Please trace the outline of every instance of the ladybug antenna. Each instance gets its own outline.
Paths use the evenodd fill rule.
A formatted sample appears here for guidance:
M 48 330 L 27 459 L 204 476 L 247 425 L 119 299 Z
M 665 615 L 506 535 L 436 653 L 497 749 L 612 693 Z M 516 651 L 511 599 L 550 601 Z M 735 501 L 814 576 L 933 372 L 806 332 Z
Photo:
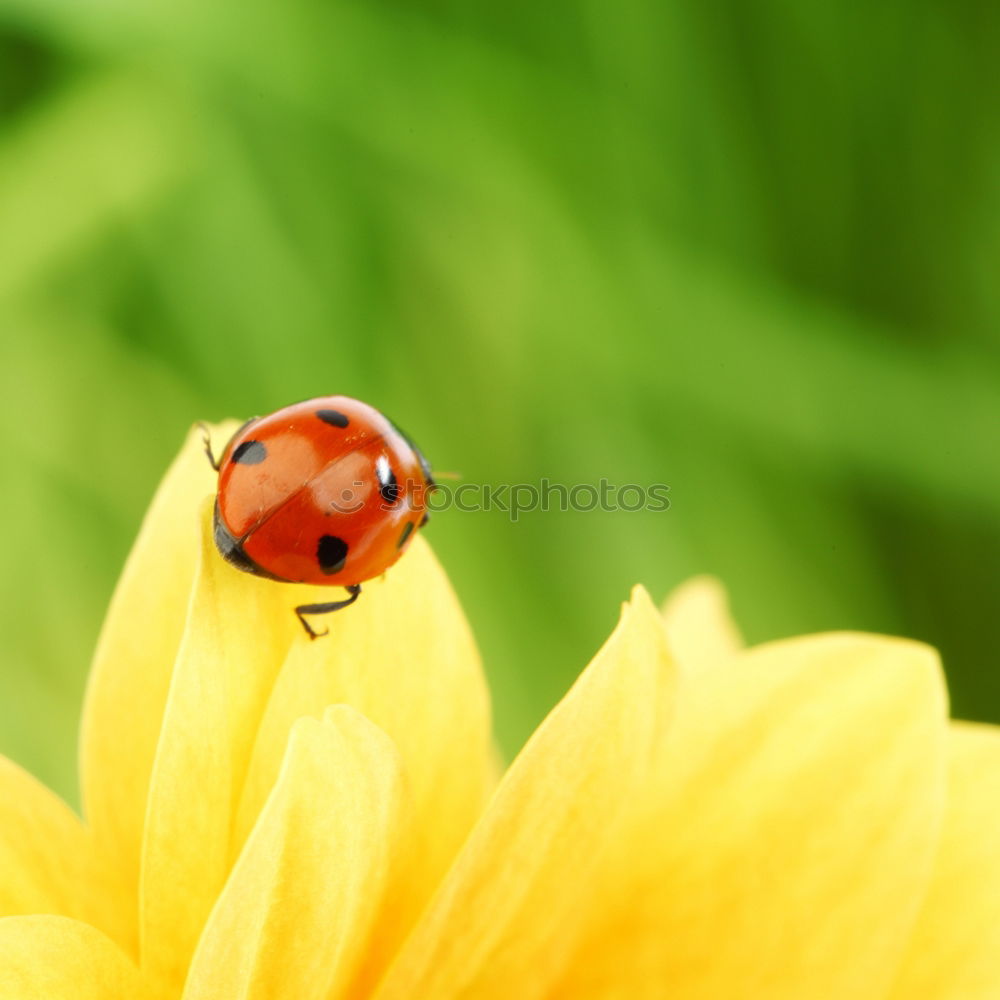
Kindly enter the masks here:
M 200 421 L 195 425 L 201 432 L 204 449 L 212 468 L 218 473 L 220 465 L 214 456 L 212 449 L 210 432 L 208 427 L 204 422 Z

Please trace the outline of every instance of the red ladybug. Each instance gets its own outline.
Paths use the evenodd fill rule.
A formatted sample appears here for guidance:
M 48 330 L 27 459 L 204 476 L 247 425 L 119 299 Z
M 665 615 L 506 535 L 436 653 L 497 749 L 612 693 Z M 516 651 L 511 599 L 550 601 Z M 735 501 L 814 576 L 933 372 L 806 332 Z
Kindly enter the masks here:
M 327 396 L 295 404 L 249 421 L 236 432 L 216 462 L 206 433 L 205 450 L 219 477 L 214 517 L 214 538 L 221 555 L 236 568 L 277 581 L 344 586 L 350 595 L 346 600 L 298 606 L 295 611 L 310 637 L 318 637 L 304 616 L 331 612 L 352 604 L 361 593 L 361 583 L 381 574 L 401 556 L 418 528 L 426 524 L 425 493 L 434 487 L 429 465 L 415 444 L 384 415 L 365 403 L 343 396 Z

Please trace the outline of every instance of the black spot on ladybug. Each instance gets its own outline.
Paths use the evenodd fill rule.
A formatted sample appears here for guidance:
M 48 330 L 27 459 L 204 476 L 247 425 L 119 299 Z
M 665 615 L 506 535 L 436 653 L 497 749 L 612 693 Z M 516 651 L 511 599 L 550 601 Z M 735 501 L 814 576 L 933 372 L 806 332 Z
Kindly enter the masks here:
M 328 535 L 323 535 L 319 541 L 317 549 L 317 559 L 322 571 L 327 574 L 333 574 L 339 572 L 344 566 L 348 551 L 348 545 L 344 540 L 336 536 Z
M 254 440 L 248 440 L 240 444 L 234 451 L 231 458 L 232 463 L 247 464 L 259 464 L 267 458 L 267 449 L 261 442 Z
M 341 412 L 333 409 L 323 409 L 316 411 L 316 416 L 321 420 L 333 426 L 340 428 L 346 428 L 349 424 L 349 418 Z
M 414 528 L 414 523 L 408 520 L 404 526 L 401 534 L 397 542 L 397 548 L 402 548 L 412 532 Z
M 387 482 L 380 484 L 380 492 L 384 501 L 388 504 L 395 504 L 399 498 L 399 487 L 395 476 L 390 470 Z
M 400 492 L 397 479 L 389 464 L 388 458 L 384 455 L 380 455 L 376 461 L 376 472 L 383 501 L 389 505 L 396 504 L 400 497 Z

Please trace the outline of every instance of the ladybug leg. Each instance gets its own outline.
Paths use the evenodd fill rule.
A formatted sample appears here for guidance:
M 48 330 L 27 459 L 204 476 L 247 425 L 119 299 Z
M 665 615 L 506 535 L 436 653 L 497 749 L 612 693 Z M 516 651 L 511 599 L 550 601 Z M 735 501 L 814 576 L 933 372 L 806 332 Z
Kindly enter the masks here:
M 197 426 L 201 430 L 204 448 L 206 454 L 213 469 L 218 473 L 220 466 L 219 462 L 215 458 L 212 450 L 210 433 L 206 424 L 202 422 L 198 422 Z
M 361 584 L 356 584 L 344 587 L 351 596 L 344 600 L 331 602 L 301 605 L 295 608 L 295 612 L 304 628 L 311 639 L 315 639 L 328 634 L 328 629 L 322 632 L 316 632 L 310 625 L 304 615 L 324 614 L 336 611 L 346 607 L 354 603 L 361 594 Z

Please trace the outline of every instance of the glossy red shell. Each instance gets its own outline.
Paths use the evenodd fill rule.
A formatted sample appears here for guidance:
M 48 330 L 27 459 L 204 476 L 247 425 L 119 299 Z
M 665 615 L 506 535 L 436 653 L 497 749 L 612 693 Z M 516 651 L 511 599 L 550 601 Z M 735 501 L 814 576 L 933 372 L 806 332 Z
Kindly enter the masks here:
M 216 511 L 216 540 L 224 556 L 240 568 L 286 581 L 316 584 L 353 585 L 380 575 L 399 558 L 425 519 L 426 492 L 432 485 L 429 469 L 418 449 L 382 413 L 364 403 L 342 395 L 303 401 L 247 423 L 234 435 L 221 456 Z

